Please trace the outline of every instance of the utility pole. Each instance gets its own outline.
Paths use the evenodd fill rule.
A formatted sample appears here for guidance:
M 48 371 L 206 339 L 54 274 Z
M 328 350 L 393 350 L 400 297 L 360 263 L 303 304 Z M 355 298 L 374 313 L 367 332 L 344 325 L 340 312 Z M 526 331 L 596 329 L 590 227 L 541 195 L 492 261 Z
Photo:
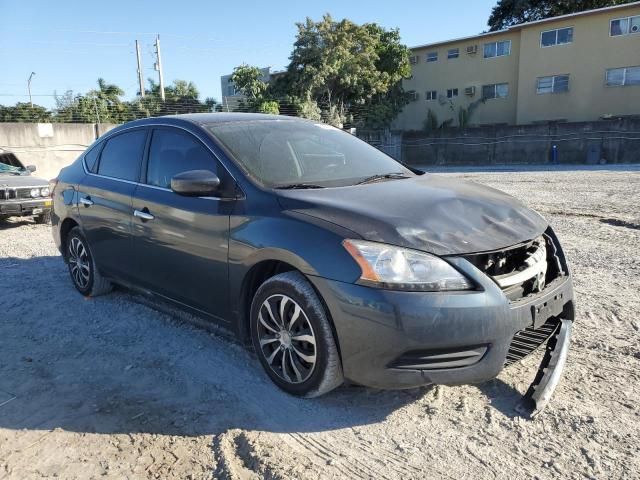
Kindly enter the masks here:
M 161 57 L 160 42 L 159 35 L 157 35 L 155 44 L 157 61 L 155 65 L 155 70 L 159 71 L 159 85 L 161 98 L 164 103 L 165 99 L 164 82 L 163 75 Z
M 143 99 L 145 96 L 145 91 L 144 86 L 143 73 L 140 48 L 138 40 L 135 40 L 136 51 L 137 59 L 137 71 L 140 91 L 140 95 Z
M 35 74 L 35 72 L 31 72 L 31 73 L 28 79 L 28 91 L 30 102 L 31 107 L 33 108 L 33 105 L 31 91 L 31 84 L 32 78 Z

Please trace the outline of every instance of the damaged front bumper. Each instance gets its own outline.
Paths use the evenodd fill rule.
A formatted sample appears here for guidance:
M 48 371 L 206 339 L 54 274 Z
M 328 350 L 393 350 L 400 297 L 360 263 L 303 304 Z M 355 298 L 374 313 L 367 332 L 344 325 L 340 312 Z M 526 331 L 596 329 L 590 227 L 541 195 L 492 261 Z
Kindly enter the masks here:
M 484 382 L 496 377 L 505 366 L 521 359 L 552 338 L 548 343 L 553 352 L 542 367 L 543 373 L 529 397 L 538 412 L 546 405 L 557 383 L 564 364 L 569 343 L 570 329 L 565 322 L 574 319 L 573 289 L 571 275 L 567 274 L 549 283 L 542 292 L 514 301 L 509 299 L 497 284 L 465 259 L 457 257 L 448 260 L 479 286 L 478 290 L 463 292 L 408 292 L 384 290 L 313 277 L 309 278 L 325 300 L 336 329 L 345 378 L 355 383 L 377 388 L 390 389 L 411 388 L 429 384 L 459 385 Z
M 521 415 L 533 418 L 543 411 L 549 402 L 562 375 L 567 359 L 572 331 L 572 320 L 562 319 L 556 333 L 555 333 L 548 339 L 545 354 L 539 368 L 536 376 L 523 398 L 516 408 Z

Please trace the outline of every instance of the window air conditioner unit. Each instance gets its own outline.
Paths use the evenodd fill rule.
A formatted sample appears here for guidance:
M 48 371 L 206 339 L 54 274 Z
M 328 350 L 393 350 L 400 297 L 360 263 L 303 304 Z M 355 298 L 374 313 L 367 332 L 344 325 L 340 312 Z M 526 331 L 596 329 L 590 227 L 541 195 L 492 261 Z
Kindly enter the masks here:
M 476 54 L 478 50 L 478 46 L 476 45 L 470 45 L 466 47 L 466 53 L 470 55 Z
M 410 64 L 417 64 L 418 62 L 419 56 L 415 55 L 414 56 L 410 56 L 409 59 Z
M 465 95 L 470 96 L 474 96 L 476 91 L 476 87 L 474 86 L 469 86 L 471 87 L 466 87 L 464 91 Z

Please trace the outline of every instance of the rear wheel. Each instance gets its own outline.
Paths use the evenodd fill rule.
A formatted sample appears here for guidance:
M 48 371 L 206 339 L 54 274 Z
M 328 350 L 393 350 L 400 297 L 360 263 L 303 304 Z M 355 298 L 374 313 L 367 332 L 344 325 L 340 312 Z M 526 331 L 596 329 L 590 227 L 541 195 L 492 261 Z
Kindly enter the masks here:
M 86 240 L 78 227 L 74 227 L 69 233 L 67 237 L 66 248 L 66 254 L 69 271 L 74 285 L 79 292 L 86 296 L 98 296 L 109 292 L 112 288 L 111 283 L 102 276 L 97 269 Z
M 342 367 L 332 329 L 323 305 L 310 283 L 298 272 L 288 272 L 271 277 L 259 288 L 254 297 L 251 308 L 251 331 L 252 343 L 265 370 L 274 383 L 290 394 L 306 397 L 315 397 L 331 391 L 343 383 Z

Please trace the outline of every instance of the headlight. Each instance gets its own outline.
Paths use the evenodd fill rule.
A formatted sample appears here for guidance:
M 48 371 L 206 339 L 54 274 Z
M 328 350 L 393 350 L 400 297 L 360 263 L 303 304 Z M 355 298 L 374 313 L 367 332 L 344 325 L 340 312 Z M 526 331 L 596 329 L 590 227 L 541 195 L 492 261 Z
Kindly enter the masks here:
M 36 198 L 40 196 L 40 190 L 39 188 L 35 188 L 30 190 L 30 195 L 32 198 Z
M 40 195 L 44 197 L 45 197 L 49 196 L 50 192 L 49 188 L 47 187 L 40 189 Z
M 449 264 L 438 257 L 422 252 L 379 243 L 360 240 L 344 240 L 343 245 L 361 268 L 362 272 L 360 279 L 365 283 L 391 289 L 429 291 L 441 291 L 468 290 L 474 287 L 468 279 Z

